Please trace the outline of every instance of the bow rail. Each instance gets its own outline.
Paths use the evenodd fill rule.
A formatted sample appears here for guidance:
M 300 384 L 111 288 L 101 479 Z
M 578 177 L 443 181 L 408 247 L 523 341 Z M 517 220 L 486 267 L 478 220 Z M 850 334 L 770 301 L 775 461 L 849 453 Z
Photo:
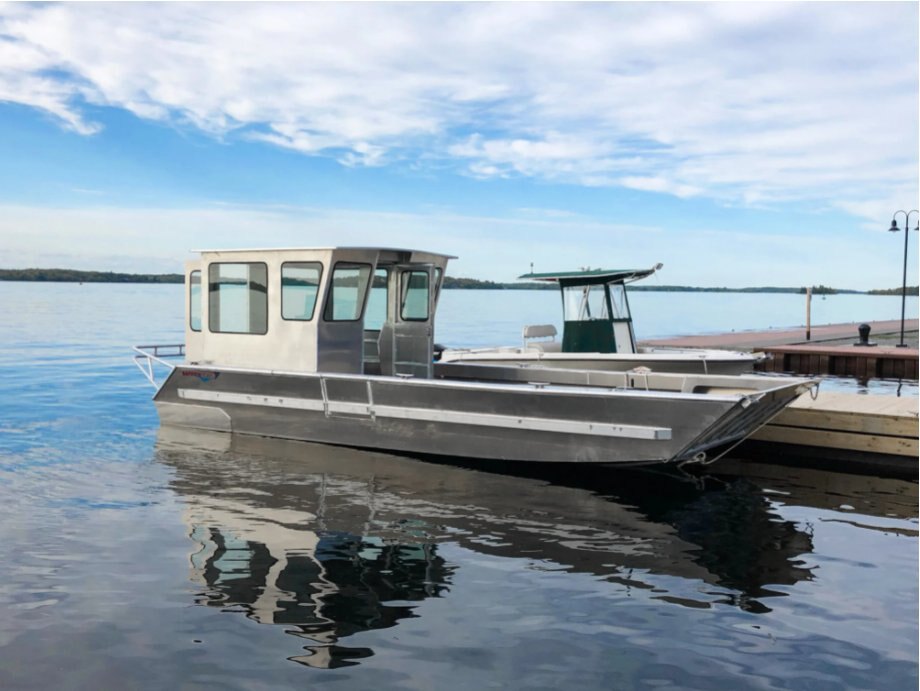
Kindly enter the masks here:
M 185 358 L 185 344 L 158 344 L 156 345 L 140 345 L 132 347 L 135 352 L 133 358 L 135 363 L 151 385 L 158 389 L 162 383 L 157 381 L 155 366 L 166 367 L 168 375 L 176 366 L 169 361 L 165 358 Z

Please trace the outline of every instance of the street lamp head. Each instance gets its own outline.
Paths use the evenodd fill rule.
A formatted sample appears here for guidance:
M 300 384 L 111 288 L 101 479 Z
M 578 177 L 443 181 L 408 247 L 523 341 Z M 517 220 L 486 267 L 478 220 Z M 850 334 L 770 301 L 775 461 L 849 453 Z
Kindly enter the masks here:
M 900 230 L 895 219 L 892 219 L 891 223 L 891 227 L 889 228 L 889 232 L 897 232 Z

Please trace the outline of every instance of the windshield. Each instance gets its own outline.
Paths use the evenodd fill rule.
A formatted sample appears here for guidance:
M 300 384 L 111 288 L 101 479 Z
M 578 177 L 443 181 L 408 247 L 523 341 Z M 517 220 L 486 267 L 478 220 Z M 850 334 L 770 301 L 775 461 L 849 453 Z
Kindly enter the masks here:
M 564 317 L 565 321 L 610 320 L 603 285 L 593 285 L 591 286 L 569 286 L 563 288 Z
M 563 287 L 564 321 L 623 320 L 631 319 L 627 302 L 625 285 L 621 283 L 610 283 L 606 285 L 580 285 Z M 610 302 L 609 307 L 605 294 L 605 287 L 609 289 Z

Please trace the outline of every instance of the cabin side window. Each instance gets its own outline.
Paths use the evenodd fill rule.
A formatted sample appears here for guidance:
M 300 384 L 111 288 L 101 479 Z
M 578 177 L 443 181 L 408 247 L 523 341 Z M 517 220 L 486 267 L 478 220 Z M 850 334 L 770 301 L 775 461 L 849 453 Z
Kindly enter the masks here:
M 268 309 L 267 300 L 267 265 L 263 263 L 213 263 L 209 265 L 209 331 L 220 333 L 253 334 L 267 334 Z
M 192 331 L 200 332 L 202 328 L 201 323 L 201 270 L 196 270 L 189 273 L 189 317 L 190 327 Z
M 323 316 L 325 321 L 356 321 L 361 318 L 364 302 L 371 276 L 371 264 L 338 262 L 333 269 Z
M 286 320 L 294 320 L 307 321 L 312 320 L 314 314 L 318 291 L 322 274 L 322 264 L 318 262 L 287 262 L 282 264 L 281 271 L 281 296 L 282 318 Z
M 413 270 L 402 272 L 402 287 L 401 318 L 405 321 L 427 321 L 429 314 L 429 274 L 424 271 Z

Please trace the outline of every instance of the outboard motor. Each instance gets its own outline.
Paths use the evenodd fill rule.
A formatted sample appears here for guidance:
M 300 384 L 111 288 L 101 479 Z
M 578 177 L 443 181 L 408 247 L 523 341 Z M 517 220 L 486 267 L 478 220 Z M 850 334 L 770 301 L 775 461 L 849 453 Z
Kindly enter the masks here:
M 446 348 L 443 344 L 433 343 L 433 361 L 440 361 L 443 352 Z

